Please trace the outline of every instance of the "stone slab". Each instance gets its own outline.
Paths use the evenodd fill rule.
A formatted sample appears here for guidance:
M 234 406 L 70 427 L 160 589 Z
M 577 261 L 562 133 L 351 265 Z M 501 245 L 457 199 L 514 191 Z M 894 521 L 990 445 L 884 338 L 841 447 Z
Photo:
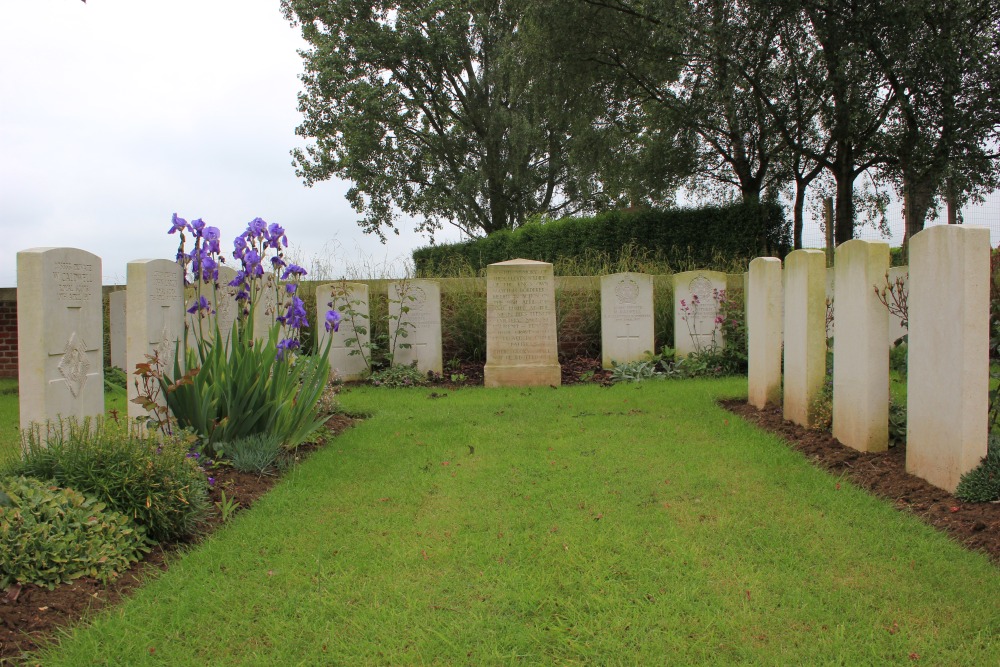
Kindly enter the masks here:
M 509 386 L 557 386 L 561 384 L 561 369 L 558 362 L 554 280 L 552 264 L 531 260 L 516 259 L 487 266 L 487 360 L 484 370 L 484 383 L 486 387 Z
M 758 257 L 750 262 L 746 296 L 748 339 L 748 403 L 762 410 L 768 403 L 778 404 L 781 393 L 782 317 L 783 305 L 781 260 L 770 257 Z
M 185 310 L 184 305 L 184 283 L 183 270 L 176 262 L 164 259 L 143 259 L 129 262 L 126 268 L 127 288 L 126 292 L 127 330 L 126 363 L 128 368 L 134 369 L 138 363 L 147 363 L 147 355 L 157 354 L 163 365 L 163 370 L 168 377 L 175 377 L 175 360 L 182 372 L 185 368 L 185 351 L 183 343 Z M 148 413 L 139 405 L 131 402 L 139 393 L 133 381 L 128 386 L 128 414 L 130 418 L 147 417 Z M 165 406 L 165 399 L 161 394 L 159 403 Z
M 62 417 L 84 418 L 103 414 L 104 408 L 102 267 L 100 258 L 92 253 L 72 248 L 34 248 L 17 252 L 17 296 L 18 362 L 20 425 L 22 429 Z
M 441 300 L 440 284 L 431 280 L 409 280 L 390 283 L 388 288 L 389 308 L 389 335 L 391 340 L 394 334 L 393 328 L 399 328 L 393 352 L 393 363 L 407 365 L 414 363 L 419 370 L 441 374 L 443 369 L 442 355 Z M 400 347 L 407 343 L 410 347 Z
M 834 340 L 833 413 L 833 435 L 845 445 L 861 451 L 882 452 L 888 448 L 888 416 L 889 382 L 888 313 L 875 294 L 874 287 L 884 283 L 884 277 L 889 267 L 889 243 L 858 240 L 851 240 L 840 245 L 835 251 L 835 310 L 836 332 Z
M 826 333 L 826 254 L 822 250 L 809 249 L 792 251 L 785 259 L 784 302 L 784 349 L 783 412 L 784 418 L 802 426 L 809 427 L 813 424 L 812 405 L 822 389 L 825 380 L 827 339 Z
M 954 492 L 962 475 L 978 465 L 987 452 L 988 418 L 990 310 L 990 232 L 987 227 L 941 225 L 927 228 L 912 237 L 909 244 L 910 266 L 907 413 L 906 470 L 949 492 Z
M 674 298 L 674 339 L 677 359 L 698 351 L 722 348 L 724 344 L 721 329 L 715 318 L 719 315 L 718 292 L 727 290 L 727 274 L 715 271 L 691 271 L 675 274 L 673 278 Z
M 328 339 L 332 336 L 329 358 L 332 378 L 346 381 L 360 379 L 369 370 L 365 359 L 371 352 L 367 346 L 370 341 L 369 300 L 368 286 L 362 283 L 345 283 L 341 282 L 321 285 L 316 288 L 317 310 L 317 331 L 321 348 L 326 344 Z M 325 315 L 331 308 L 337 311 L 342 316 L 338 332 L 326 332 L 324 323 Z M 347 313 L 348 306 L 356 312 L 353 318 Z
M 651 275 L 627 272 L 601 276 L 601 318 L 602 364 L 603 368 L 612 368 L 612 362 L 625 363 L 641 360 L 654 351 L 654 334 L 653 281 Z

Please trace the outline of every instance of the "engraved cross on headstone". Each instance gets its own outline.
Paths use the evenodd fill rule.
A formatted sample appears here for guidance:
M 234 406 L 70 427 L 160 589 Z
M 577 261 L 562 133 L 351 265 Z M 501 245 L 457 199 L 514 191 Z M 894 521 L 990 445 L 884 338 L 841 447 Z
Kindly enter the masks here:
M 620 335 L 616 336 L 617 340 L 624 342 L 626 353 L 626 358 L 630 360 L 634 358 L 634 352 L 636 352 L 633 348 L 634 342 L 639 340 L 639 336 L 632 333 L 631 327 L 631 323 L 625 323 L 624 325 L 626 330 L 624 335 Z

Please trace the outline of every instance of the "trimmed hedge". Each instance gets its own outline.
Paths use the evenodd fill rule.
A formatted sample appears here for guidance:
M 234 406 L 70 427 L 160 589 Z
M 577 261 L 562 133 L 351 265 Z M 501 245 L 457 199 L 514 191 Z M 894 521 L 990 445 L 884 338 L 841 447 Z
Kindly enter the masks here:
M 614 256 L 627 244 L 653 251 L 668 261 L 678 259 L 707 266 L 718 255 L 749 258 L 761 255 L 785 256 L 791 249 L 788 222 L 778 204 L 742 204 L 686 209 L 629 211 L 613 211 L 586 218 L 565 218 L 540 224 L 527 224 L 513 231 L 504 230 L 483 238 L 460 243 L 425 247 L 414 251 L 413 255 L 417 276 L 436 275 L 457 263 L 467 264 L 478 272 L 490 264 L 517 258 L 554 262 L 558 259 L 599 252 Z

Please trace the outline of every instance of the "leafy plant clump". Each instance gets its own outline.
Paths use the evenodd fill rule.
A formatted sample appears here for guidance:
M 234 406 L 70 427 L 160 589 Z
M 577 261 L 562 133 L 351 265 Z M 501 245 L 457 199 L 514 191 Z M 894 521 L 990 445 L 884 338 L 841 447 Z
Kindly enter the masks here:
M 277 461 L 283 450 L 280 436 L 269 434 L 255 434 L 237 440 L 224 447 L 224 451 L 235 469 L 241 472 L 263 474 L 276 465 Z
M 373 372 L 369 377 L 369 382 L 374 386 L 379 386 L 393 388 L 418 386 L 426 384 L 428 380 L 427 375 L 418 369 L 415 362 L 408 365 L 398 364 Z
M 109 366 L 104 369 L 104 381 L 106 390 L 116 388 L 125 389 L 127 388 L 128 378 L 124 371 L 120 368 Z
M 20 476 L 0 481 L 0 587 L 6 587 L 14 583 L 28 583 L 52 588 L 82 576 L 92 576 L 103 582 L 114 579 L 132 563 L 138 561 L 141 553 L 149 551 L 142 529 L 137 527 L 123 514 L 107 509 L 105 505 L 72 489 L 56 487 L 36 479 Z
M 221 284 L 218 269 L 225 260 L 220 247 L 220 231 L 198 219 L 189 223 L 175 214 L 169 234 L 179 233 L 178 260 L 194 286 L 197 298 L 188 310 L 201 334 L 195 337 L 194 353 L 187 356 L 188 369 L 181 367 L 181 355 L 175 353 L 171 369 L 154 357 L 136 368 L 145 386 L 136 400 L 151 413 L 160 429 L 169 434 L 170 421 L 155 399 L 161 395 L 181 428 L 189 428 L 200 436 L 203 448 L 258 433 L 277 433 L 285 446 L 294 447 L 307 439 L 329 416 L 317 413 L 316 406 L 329 377 L 328 355 L 331 336 L 309 362 L 302 353 L 302 333 L 309 325 L 305 304 L 298 292 L 299 283 L 307 270 L 286 260 L 287 236 L 282 226 L 256 218 L 234 240 L 232 258 L 241 264 L 234 280 Z M 237 304 L 237 318 L 229 332 L 220 331 L 214 306 L 230 287 Z M 327 332 L 337 332 L 341 316 L 334 310 L 327 311 L 323 322 Z M 188 233 L 194 239 L 194 248 L 187 253 L 185 244 Z M 267 329 L 255 331 L 255 318 Z
M 994 502 L 1000 500 L 1000 435 L 991 432 L 988 441 L 988 447 L 986 456 L 977 467 L 962 476 L 955 492 L 955 496 L 966 502 Z
M 68 487 L 92 496 L 109 507 L 131 518 L 145 529 L 147 536 L 153 541 L 177 541 L 192 534 L 209 513 L 211 506 L 208 497 L 208 479 L 189 452 L 191 443 L 185 436 L 165 436 L 161 442 L 153 432 L 143 429 L 135 423 L 97 418 L 93 420 L 62 420 L 26 430 L 23 435 L 24 458 L 10 464 L 10 473 L 51 481 L 59 486 Z
M 651 358 L 651 359 L 622 363 L 612 362 L 612 369 L 610 380 L 613 383 L 630 382 L 640 382 L 645 380 L 658 379 L 662 379 L 666 376 L 659 368 L 661 362 L 659 358 Z

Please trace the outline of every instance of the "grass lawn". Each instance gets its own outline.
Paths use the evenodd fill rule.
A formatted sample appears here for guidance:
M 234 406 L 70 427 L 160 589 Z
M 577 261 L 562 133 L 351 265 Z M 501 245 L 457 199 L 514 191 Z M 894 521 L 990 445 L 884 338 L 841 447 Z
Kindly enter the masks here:
M 774 436 L 756 430 L 715 405 L 717 397 L 745 395 L 745 379 L 562 388 L 452 391 L 353 389 L 341 397 L 346 409 L 374 414 L 291 471 L 275 490 L 120 606 L 97 616 L 90 627 L 74 629 L 44 660 L 45 665 L 118 664 L 221 665 L 502 664 L 983 664 L 1000 664 L 1000 572 L 982 556 L 967 552 L 919 521 L 813 467 Z

